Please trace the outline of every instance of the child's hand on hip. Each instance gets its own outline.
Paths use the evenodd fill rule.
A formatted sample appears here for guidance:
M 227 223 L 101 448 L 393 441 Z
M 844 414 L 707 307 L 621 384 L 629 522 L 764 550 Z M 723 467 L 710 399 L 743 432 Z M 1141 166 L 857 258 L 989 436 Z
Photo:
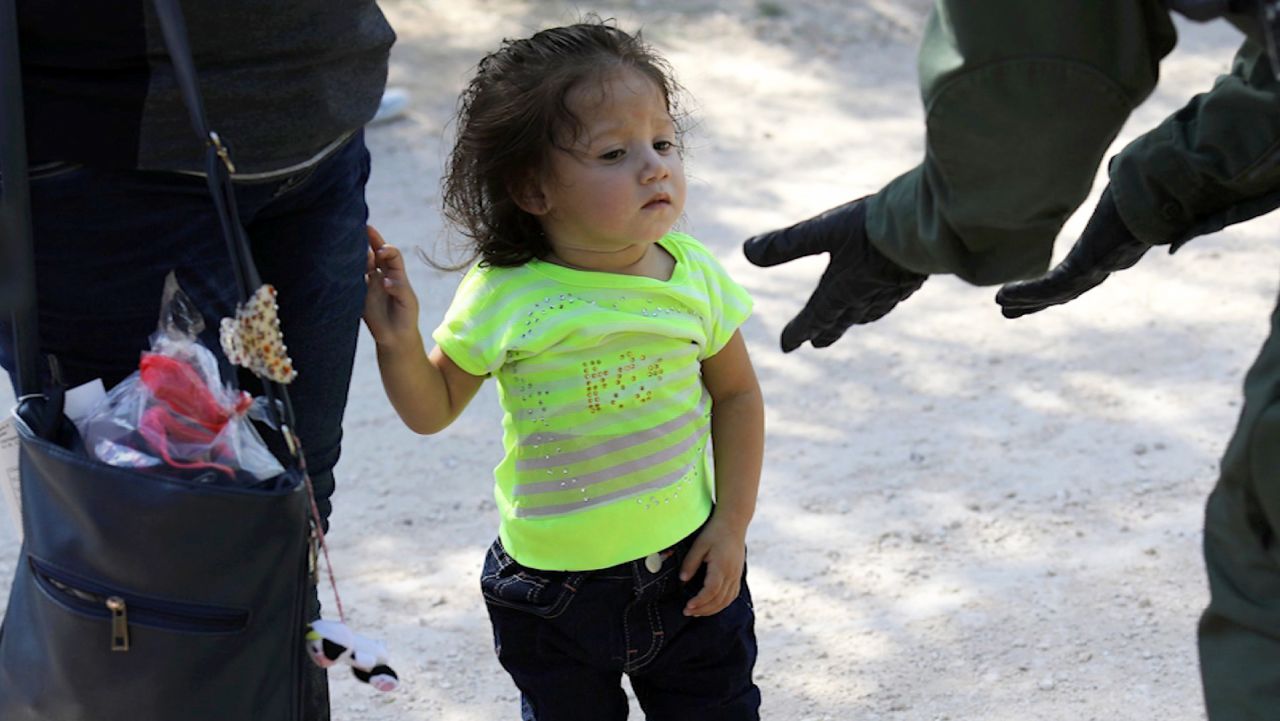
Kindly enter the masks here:
M 738 597 L 745 560 L 745 528 L 738 529 L 714 513 L 702 531 L 695 540 L 680 569 L 680 579 L 686 583 L 695 575 L 700 565 L 705 562 L 707 566 L 704 585 L 695 597 L 688 602 L 684 610 L 685 616 L 711 616 L 724 609 Z
M 367 260 L 364 320 L 377 344 L 387 349 L 394 349 L 416 339 L 420 345 L 418 322 L 419 303 L 408 279 L 403 255 L 395 246 L 388 244 L 378 231 L 371 226 L 367 226 L 370 247 Z

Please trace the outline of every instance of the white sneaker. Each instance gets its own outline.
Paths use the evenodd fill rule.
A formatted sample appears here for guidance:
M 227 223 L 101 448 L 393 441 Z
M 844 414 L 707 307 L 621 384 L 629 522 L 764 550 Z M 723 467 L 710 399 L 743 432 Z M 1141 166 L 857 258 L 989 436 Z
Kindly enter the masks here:
M 403 88 L 388 87 L 384 91 L 377 110 L 373 118 L 369 121 L 370 125 L 390 122 L 401 117 L 407 112 L 409 104 L 409 93 Z

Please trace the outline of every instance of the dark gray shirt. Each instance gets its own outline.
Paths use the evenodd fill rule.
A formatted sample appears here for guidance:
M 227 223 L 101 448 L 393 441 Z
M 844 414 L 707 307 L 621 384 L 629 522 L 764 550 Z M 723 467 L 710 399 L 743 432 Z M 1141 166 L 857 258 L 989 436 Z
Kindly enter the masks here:
M 385 83 L 388 57 L 395 35 L 373 0 L 185 0 L 182 4 L 208 120 L 230 148 L 239 173 L 272 172 L 307 162 L 338 139 L 363 125 L 375 112 Z M 203 147 L 195 137 L 173 75 L 153 7 L 148 0 L 21 0 L 17 3 L 30 162 L 33 166 L 53 161 L 153 170 L 199 171 L 202 167 Z

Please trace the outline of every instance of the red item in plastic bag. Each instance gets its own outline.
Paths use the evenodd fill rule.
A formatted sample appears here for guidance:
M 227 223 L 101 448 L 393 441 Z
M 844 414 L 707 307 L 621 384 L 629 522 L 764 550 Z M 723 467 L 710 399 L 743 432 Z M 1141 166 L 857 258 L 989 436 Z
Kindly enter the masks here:
M 196 443 L 217 448 L 216 456 L 233 457 L 233 451 L 217 438 L 232 419 L 247 412 L 253 401 L 248 393 L 241 391 L 234 406 L 228 409 L 221 406 L 201 377 L 189 364 L 161 354 L 144 353 L 140 365 L 140 379 L 158 402 L 144 412 L 139 427 L 139 432 L 163 457 L 167 464 L 183 468 L 212 468 L 235 478 L 235 470 L 223 464 L 197 461 L 185 462 L 172 458 L 167 450 L 171 443 Z
M 253 427 L 254 419 L 272 424 L 275 415 L 265 399 L 254 399 L 222 381 L 217 357 L 198 340 L 205 323 L 196 308 L 179 287 L 173 272 L 166 277 L 157 332 L 150 337 L 150 351 L 142 354 L 139 370 L 119 383 L 76 425 L 90 456 L 116 467 L 182 470 L 177 476 L 205 482 L 228 482 L 238 485 L 256 485 L 281 476 L 286 471 Z

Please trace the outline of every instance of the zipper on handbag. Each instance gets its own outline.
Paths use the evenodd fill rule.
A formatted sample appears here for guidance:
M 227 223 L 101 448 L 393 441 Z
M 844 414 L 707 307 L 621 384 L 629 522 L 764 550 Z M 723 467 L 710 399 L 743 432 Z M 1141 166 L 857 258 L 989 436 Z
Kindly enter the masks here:
M 104 601 L 112 616 L 111 627 L 112 638 L 111 645 L 111 651 L 129 651 L 129 640 L 127 620 L 127 608 L 125 600 L 117 596 L 111 596 Z
M 90 615 L 110 618 L 110 650 L 115 651 L 128 651 L 130 647 L 130 623 L 161 629 L 210 634 L 233 633 L 243 630 L 248 623 L 248 612 L 238 610 L 180 604 L 142 597 L 117 591 L 69 576 L 63 577 L 55 576 L 56 572 L 31 557 L 30 564 L 38 581 L 70 607 Z
M 38 572 L 40 576 L 52 586 L 70 597 L 82 602 L 104 605 L 110 615 L 111 623 L 110 649 L 114 652 L 129 651 L 129 632 L 128 627 L 127 604 L 125 600 L 119 596 L 113 595 L 105 597 L 74 588 L 44 573 Z

